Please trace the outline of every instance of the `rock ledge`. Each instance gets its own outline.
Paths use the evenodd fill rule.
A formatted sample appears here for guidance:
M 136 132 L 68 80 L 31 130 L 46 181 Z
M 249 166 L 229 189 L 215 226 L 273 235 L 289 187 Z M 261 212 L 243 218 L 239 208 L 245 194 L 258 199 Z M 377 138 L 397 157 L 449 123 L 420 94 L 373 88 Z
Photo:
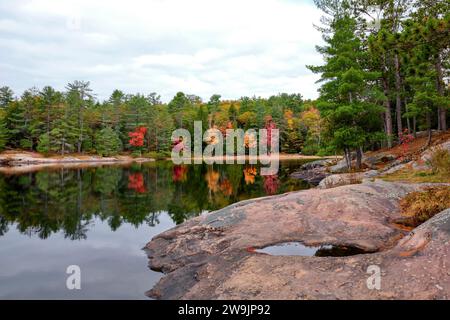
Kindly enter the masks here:
M 447 299 L 450 292 L 450 245 L 450 210 L 444 211 L 410 233 L 390 222 L 400 217 L 398 200 L 409 192 L 419 190 L 426 185 L 391 183 L 377 180 L 356 185 L 349 185 L 326 190 L 313 189 L 240 202 L 215 212 L 192 219 L 155 237 L 146 247 L 150 268 L 167 273 L 150 292 L 149 296 L 160 299 L 434 299 Z M 353 246 L 372 253 L 343 257 L 326 257 L 274 256 L 254 252 L 254 248 L 261 248 L 278 243 L 296 241 L 315 246 L 323 244 Z M 367 286 L 367 268 L 372 264 L 380 267 L 382 279 L 382 290 L 370 290 Z

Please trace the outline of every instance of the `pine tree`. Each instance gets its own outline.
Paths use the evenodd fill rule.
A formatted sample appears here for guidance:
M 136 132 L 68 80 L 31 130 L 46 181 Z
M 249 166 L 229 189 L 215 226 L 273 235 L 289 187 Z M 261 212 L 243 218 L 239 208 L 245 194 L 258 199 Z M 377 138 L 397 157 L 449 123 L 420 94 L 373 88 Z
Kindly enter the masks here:
M 256 106 L 256 128 L 261 129 L 259 128 L 263 128 L 265 121 L 266 111 L 263 100 L 261 99 L 257 99 Z
M 40 136 L 39 139 L 36 149 L 39 152 L 44 154 L 48 154 L 52 149 L 51 141 L 50 136 L 50 132 L 46 133 L 45 133 Z
M 116 154 L 122 150 L 122 143 L 116 131 L 115 131 L 110 127 L 106 127 L 98 132 L 95 137 L 95 148 L 98 154 L 102 156 L 111 156 Z
M 14 101 L 9 104 L 7 109 L 5 118 L 6 126 L 11 143 L 11 147 L 19 148 L 23 146 L 27 147 L 26 143 L 29 136 L 27 125 L 26 116 L 26 111 L 24 105 L 21 101 Z
M 443 53 L 448 46 L 449 30 L 449 13 L 446 18 L 436 18 L 418 13 L 414 19 L 408 20 L 402 34 L 406 48 L 408 61 L 407 76 L 406 82 L 412 89 L 412 99 L 408 106 L 408 111 L 404 116 L 424 119 L 424 125 L 428 132 L 428 140 L 427 144 L 431 144 L 431 132 L 433 120 L 433 114 L 437 115 L 438 130 L 447 130 L 447 109 L 450 104 L 448 96 L 448 89 L 445 87 L 443 63 L 445 55 Z
M 191 104 L 190 100 L 187 97 L 183 92 L 178 92 L 174 97 L 168 104 L 168 110 L 169 112 L 172 116 L 177 126 L 182 128 L 183 126 L 183 117 L 185 109 L 188 108 Z
M 320 89 L 318 108 L 329 123 L 328 127 L 331 133 L 331 143 L 339 150 L 343 150 L 347 160 L 348 167 L 351 168 L 351 150 L 356 151 L 357 160 L 356 167 L 360 169 L 363 148 L 367 142 L 371 140 L 372 136 L 378 133 L 381 126 L 379 119 L 383 109 L 371 101 L 382 94 L 375 88 L 376 80 L 380 77 L 380 73 L 367 71 L 364 67 L 367 63 L 367 57 L 361 42 L 356 33 L 356 21 L 347 15 L 335 19 L 330 25 L 333 30 L 333 35 L 325 38 L 327 45 L 317 50 L 325 56 L 325 66 L 308 66 L 313 72 L 322 74 L 321 81 L 325 82 Z
M 168 107 L 164 105 L 153 106 L 154 111 L 153 115 L 150 119 L 152 123 L 149 127 L 147 134 L 150 141 L 150 149 L 159 152 L 169 151 L 172 144 L 171 137 L 172 132 L 175 128 L 173 119 L 171 115 L 168 110 Z
M 410 29 L 404 32 L 409 39 L 413 38 L 415 45 L 412 49 L 422 49 L 425 57 L 432 66 L 434 72 L 433 76 L 435 83 L 437 98 L 435 101 L 437 114 L 438 126 L 438 130 L 447 131 L 447 111 L 450 107 L 450 102 L 448 96 L 448 86 L 445 85 L 444 79 L 449 76 L 448 69 L 450 61 L 449 49 L 450 43 L 450 2 L 438 0 L 424 0 L 416 2 L 417 12 L 414 13 L 412 18 L 413 22 L 409 24 Z
M 42 103 L 41 104 L 40 114 L 41 121 L 44 128 L 43 129 L 45 133 L 49 134 L 52 128 L 52 121 L 56 119 L 54 119 L 54 110 L 56 106 L 62 102 L 62 97 L 61 93 L 56 91 L 50 86 L 46 86 L 41 90 L 40 95 Z
M 137 128 L 141 126 L 146 126 L 146 115 L 150 106 L 146 97 L 140 94 L 136 94 L 129 97 L 126 104 L 127 105 L 126 116 L 126 126 L 128 131 L 132 131 Z
M 8 106 L 8 104 L 14 100 L 13 95 L 14 97 L 14 94 L 12 90 L 8 87 L 6 86 L 2 86 L 4 87 L 0 87 L 0 108 L 4 108 Z
M 0 111 L 0 151 L 4 150 L 5 147 L 8 141 L 8 131 L 6 127 L 6 123 L 4 117 Z
M 86 109 L 93 103 L 92 98 L 93 100 L 92 90 L 90 87 L 90 82 L 80 81 L 77 80 L 72 83 L 69 83 L 66 87 L 67 91 L 67 101 L 69 106 L 76 115 L 77 119 L 78 138 L 77 141 L 77 150 L 79 153 L 82 152 L 82 147 L 86 129 L 84 128 L 85 123 L 84 114 Z
M 80 135 L 78 117 L 68 105 L 64 104 L 61 109 L 62 114 L 58 116 L 58 119 L 52 123 L 52 129 L 49 133 L 50 145 L 50 151 L 61 153 L 63 155 L 69 152 L 73 152 L 77 151 L 78 144 Z

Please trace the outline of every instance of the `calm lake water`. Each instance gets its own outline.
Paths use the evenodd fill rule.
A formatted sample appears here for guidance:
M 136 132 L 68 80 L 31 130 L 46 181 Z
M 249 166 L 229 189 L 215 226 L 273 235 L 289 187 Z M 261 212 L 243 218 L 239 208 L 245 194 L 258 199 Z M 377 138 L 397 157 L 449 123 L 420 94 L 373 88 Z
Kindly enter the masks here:
M 287 177 L 304 162 L 298 161 L 282 161 L 278 176 L 260 176 L 258 166 L 242 165 L 208 165 L 175 166 L 170 162 L 136 164 L 127 167 L 109 166 L 81 169 L 48 169 L 36 172 L 17 175 L 0 175 L 0 299 L 147 299 L 145 292 L 153 287 L 162 275 L 149 269 L 147 265 L 147 257 L 142 249 L 152 237 L 192 217 L 218 209 L 238 201 L 268 195 L 309 188 L 309 184 Z M 81 270 L 81 290 L 67 290 L 66 285 L 67 275 L 66 270 L 69 265 L 78 265 Z

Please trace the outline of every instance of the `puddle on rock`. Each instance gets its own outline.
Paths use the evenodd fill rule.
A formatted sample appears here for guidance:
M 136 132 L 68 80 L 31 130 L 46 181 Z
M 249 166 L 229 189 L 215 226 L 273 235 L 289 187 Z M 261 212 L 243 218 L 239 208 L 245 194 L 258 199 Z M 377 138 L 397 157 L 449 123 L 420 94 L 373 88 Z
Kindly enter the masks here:
M 306 246 L 299 242 L 288 242 L 286 243 L 282 243 L 270 246 L 260 249 L 255 249 L 254 252 L 262 253 L 271 255 L 282 256 L 306 256 L 329 257 L 337 257 L 371 253 L 359 248 L 351 246 L 344 246 L 324 245 L 313 247 L 315 246 Z

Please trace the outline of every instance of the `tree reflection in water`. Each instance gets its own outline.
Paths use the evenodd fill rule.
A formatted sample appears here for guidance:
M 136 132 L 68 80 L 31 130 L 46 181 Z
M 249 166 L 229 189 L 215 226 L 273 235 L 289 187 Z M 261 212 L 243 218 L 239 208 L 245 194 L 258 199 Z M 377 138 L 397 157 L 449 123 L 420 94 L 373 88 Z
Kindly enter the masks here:
M 0 175 L 0 236 L 5 235 L 13 224 L 21 233 L 46 238 L 52 234 L 61 231 L 67 239 L 79 240 L 87 238 L 91 222 L 96 218 L 106 221 L 113 231 L 125 223 L 137 227 L 144 223 L 153 226 L 159 223 L 158 216 L 161 212 L 167 212 L 174 222 L 180 223 L 203 212 L 216 210 L 238 201 L 262 196 L 308 188 L 307 184 L 297 180 L 288 179 L 288 175 L 299 163 L 281 163 L 279 176 L 259 177 L 259 169 L 253 165 L 190 165 L 176 166 L 169 162 L 158 162 L 154 163 L 137 164 L 127 167 L 109 166 L 81 169 L 51 169 L 19 175 Z

